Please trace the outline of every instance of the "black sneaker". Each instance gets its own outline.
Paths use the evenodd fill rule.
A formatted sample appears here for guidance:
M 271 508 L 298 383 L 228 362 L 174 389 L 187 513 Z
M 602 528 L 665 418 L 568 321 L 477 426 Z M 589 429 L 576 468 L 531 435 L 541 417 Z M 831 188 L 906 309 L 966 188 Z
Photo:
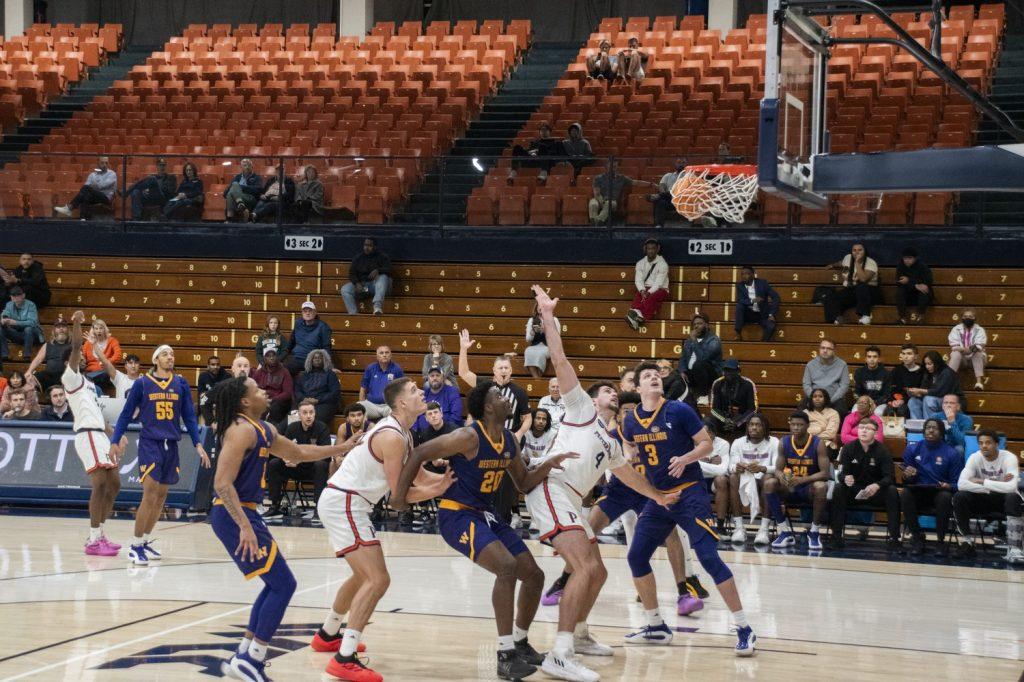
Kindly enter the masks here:
M 537 667 L 524 662 L 515 650 L 497 652 L 497 675 L 500 679 L 513 680 L 520 680 L 531 675 L 536 672 Z
M 959 560 L 966 559 L 974 559 L 977 553 L 973 543 L 960 543 L 954 553 L 954 558 Z
M 901 540 L 897 539 L 890 538 L 886 540 L 886 550 L 892 552 L 898 552 L 902 550 L 902 545 Z
M 827 540 L 826 545 L 829 550 L 835 550 L 833 551 L 843 550 L 845 546 L 845 539 L 834 535 Z
M 399 516 L 399 522 L 401 526 L 412 526 L 414 519 L 414 514 L 411 509 L 401 512 Z
M 910 554 L 913 555 L 918 556 L 925 553 L 925 542 L 923 538 L 919 537 L 914 537 L 911 542 L 911 547 Z
M 262 513 L 262 518 L 266 520 L 271 519 L 282 518 L 284 515 L 284 513 L 280 506 L 272 506 Z
M 543 662 L 545 656 L 536 651 L 530 644 L 525 637 L 523 640 L 515 642 L 515 650 L 520 659 L 529 665 L 540 666 Z
M 701 584 L 698 577 L 695 575 L 685 579 L 685 586 L 689 588 L 695 596 L 703 600 L 709 598 L 709 593 Z

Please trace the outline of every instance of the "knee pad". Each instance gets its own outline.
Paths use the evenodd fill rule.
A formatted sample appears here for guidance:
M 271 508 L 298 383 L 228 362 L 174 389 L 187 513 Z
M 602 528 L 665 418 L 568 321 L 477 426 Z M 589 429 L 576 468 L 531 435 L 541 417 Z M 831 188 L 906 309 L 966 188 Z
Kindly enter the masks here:
M 715 584 L 719 584 L 733 577 L 732 572 L 721 559 L 718 552 L 717 544 L 710 534 L 704 533 L 697 542 L 691 542 L 692 547 L 696 554 L 699 562 L 704 569 L 711 577 Z

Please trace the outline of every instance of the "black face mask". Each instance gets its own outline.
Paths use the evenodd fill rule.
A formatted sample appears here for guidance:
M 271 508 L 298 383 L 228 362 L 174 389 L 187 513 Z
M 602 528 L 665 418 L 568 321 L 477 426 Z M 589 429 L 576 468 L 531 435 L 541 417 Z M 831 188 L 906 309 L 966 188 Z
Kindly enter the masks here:
M 970 318 L 964 318 L 963 320 L 963 324 L 966 328 L 970 328 L 974 326 L 975 320 Z

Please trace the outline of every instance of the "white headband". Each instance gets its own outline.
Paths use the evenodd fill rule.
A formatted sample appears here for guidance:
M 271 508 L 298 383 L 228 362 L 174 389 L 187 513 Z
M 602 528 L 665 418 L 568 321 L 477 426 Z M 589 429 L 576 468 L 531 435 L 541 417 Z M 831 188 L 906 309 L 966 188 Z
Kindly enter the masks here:
M 152 356 L 152 363 L 156 364 L 158 357 L 165 351 L 169 351 L 174 352 L 171 346 L 166 344 L 162 344 L 155 349 Z

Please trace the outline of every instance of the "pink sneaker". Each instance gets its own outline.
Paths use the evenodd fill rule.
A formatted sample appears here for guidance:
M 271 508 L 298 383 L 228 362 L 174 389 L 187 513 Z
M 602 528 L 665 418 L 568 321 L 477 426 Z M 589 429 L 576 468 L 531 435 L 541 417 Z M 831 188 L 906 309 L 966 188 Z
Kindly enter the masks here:
M 563 592 L 562 589 L 545 593 L 542 597 L 541 604 L 547 606 L 551 606 L 558 605 Z
M 687 593 L 685 593 L 678 598 L 677 605 L 677 613 L 681 616 L 686 616 L 703 609 L 704 605 L 702 600 Z
M 119 551 L 123 545 L 110 541 L 107 537 L 101 537 L 100 542 L 104 543 L 108 547 L 114 551 Z
M 118 550 L 114 549 L 104 542 L 102 538 L 95 541 L 87 543 L 85 546 L 85 554 L 89 555 L 104 556 L 115 556 L 118 554 Z

